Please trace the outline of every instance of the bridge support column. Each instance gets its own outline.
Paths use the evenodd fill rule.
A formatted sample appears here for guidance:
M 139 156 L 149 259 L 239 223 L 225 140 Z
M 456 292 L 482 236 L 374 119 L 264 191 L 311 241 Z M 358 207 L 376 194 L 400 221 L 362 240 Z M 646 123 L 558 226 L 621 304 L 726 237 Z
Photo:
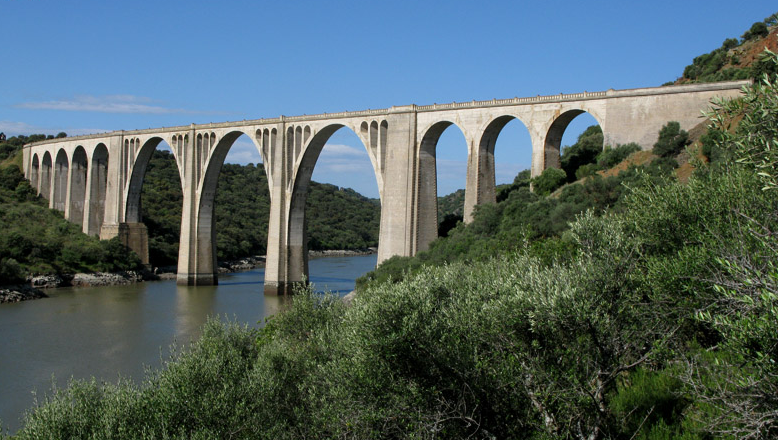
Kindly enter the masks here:
M 381 193 L 381 211 L 379 245 L 377 260 L 378 264 L 393 256 L 411 256 L 416 254 L 421 246 L 430 244 L 421 237 L 420 226 L 424 222 L 418 217 L 430 212 L 424 208 L 429 206 L 430 200 L 422 200 L 424 194 L 420 194 L 419 168 L 424 165 L 420 163 L 417 142 L 417 116 L 414 106 L 392 107 L 387 117 L 387 149 L 386 162 Z M 433 215 L 437 218 L 436 199 L 432 199 Z M 436 197 L 436 189 L 433 184 L 430 194 Z M 435 237 L 437 234 L 437 222 L 435 222 Z M 434 161 L 431 168 L 434 172 Z
M 475 139 L 469 139 L 468 146 L 469 151 L 467 169 L 465 197 L 463 213 L 463 219 L 464 223 L 472 223 L 475 207 L 481 204 L 488 203 L 496 203 L 494 149 L 496 138 L 495 132 L 490 139 L 488 133 L 479 145 Z
M 196 138 L 196 132 L 193 124 L 188 133 L 183 139 L 183 174 L 182 178 L 183 196 L 182 216 L 179 247 L 177 284 L 195 286 L 214 285 L 218 284 L 214 239 L 215 232 L 211 223 L 213 211 L 212 205 L 201 206 L 201 195 L 198 188 L 200 183 L 197 176 L 203 175 L 198 170 L 202 165 L 193 152 L 192 144 Z
M 104 224 L 101 229 L 100 234 L 100 239 L 109 239 L 115 237 L 119 237 L 121 243 L 128 247 L 138 255 L 142 263 L 148 267 L 150 263 L 149 258 L 148 235 L 147 227 L 142 223 L 121 223 L 117 224 Z
M 285 124 L 280 124 L 274 132 L 281 132 L 280 142 L 276 142 L 275 137 L 264 141 L 271 142 L 268 157 L 264 158 L 266 170 L 269 176 L 270 209 L 268 231 L 268 242 L 266 252 L 264 291 L 265 295 L 284 295 L 292 293 L 292 285 L 287 282 L 288 266 L 288 253 L 287 238 L 289 227 L 288 214 L 289 210 L 287 192 L 286 187 L 290 178 L 286 170 L 292 167 L 287 165 L 287 155 L 284 147 L 286 143 L 285 134 Z

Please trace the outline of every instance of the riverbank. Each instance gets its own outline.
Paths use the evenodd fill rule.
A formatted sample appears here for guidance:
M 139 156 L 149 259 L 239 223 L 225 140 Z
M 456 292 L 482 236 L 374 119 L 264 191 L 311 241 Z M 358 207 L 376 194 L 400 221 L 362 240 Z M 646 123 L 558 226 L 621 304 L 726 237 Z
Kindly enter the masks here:
M 167 266 L 149 270 L 106 273 L 51 274 L 36 276 L 29 279 L 29 284 L 19 285 L 0 286 L 0 303 L 13 302 L 44 298 L 48 297 L 41 289 L 45 289 L 65 287 L 88 287 L 122 285 L 146 281 L 168 280 L 177 278 L 177 266 Z M 251 270 L 258 267 L 264 267 L 266 258 L 263 254 L 223 262 L 219 262 L 218 273 L 223 274 Z M 333 250 L 309 251 L 309 258 L 341 257 L 371 255 L 377 252 L 376 247 L 356 250 Z
M 11 285 L 9 286 L 4 286 L 0 287 L 0 303 L 11 303 L 34 299 L 49 297 L 44 292 L 39 289 L 26 285 Z

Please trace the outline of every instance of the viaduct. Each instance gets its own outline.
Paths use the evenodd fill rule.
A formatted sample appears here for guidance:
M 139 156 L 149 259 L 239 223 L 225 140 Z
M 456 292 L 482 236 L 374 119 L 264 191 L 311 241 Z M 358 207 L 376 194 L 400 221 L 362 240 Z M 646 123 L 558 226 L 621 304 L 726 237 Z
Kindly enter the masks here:
M 265 275 L 265 294 L 285 294 L 308 273 L 304 206 L 310 179 L 318 157 L 331 134 L 345 126 L 359 137 L 367 150 L 377 181 L 381 203 L 378 262 L 395 255 L 410 256 L 426 249 L 437 236 L 436 144 L 443 131 L 453 123 L 460 128 L 468 144 L 464 221 L 471 221 L 475 205 L 495 202 L 494 144 L 503 126 L 517 118 L 528 129 L 532 142 L 532 176 L 536 176 L 549 167 L 559 167 L 560 145 L 563 133 L 571 120 L 584 111 L 595 117 L 602 129 L 606 146 L 635 142 L 645 149 L 651 148 L 662 125 L 674 119 L 686 130 L 701 122 L 700 114 L 714 98 L 736 98 L 748 81 L 672 86 L 418 106 L 396 106 L 386 109 L 287 117 L 114 132 L 43 141 L 24 146 L 24 173 L 39 194 L 49 200 L 50 207 L 64 212 L 65 219 L 82 225 L 83 232 L 106 239 L 118 236 L 148 263 L 148 236 L 141 217 L 140 196 L 146 168 L 153 151 L 163 140 L 169 145 L 176 160 L 182 184 L 183 200 L 177 282 L 188 286 L 217 284 L 214 207 L 218 176 L 229 149 L 239 136 L 246 134 L 258 148 L 267 174 L 271 201 Z

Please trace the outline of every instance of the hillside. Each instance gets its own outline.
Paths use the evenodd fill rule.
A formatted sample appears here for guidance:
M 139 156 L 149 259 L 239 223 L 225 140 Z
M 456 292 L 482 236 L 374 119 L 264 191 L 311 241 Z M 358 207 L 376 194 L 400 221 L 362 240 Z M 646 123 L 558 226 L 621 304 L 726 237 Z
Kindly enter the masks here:
M 773 52 L 778 51 L 778 13 L 772 15 L 761 22 L 756 22 L 739 38 L 727 38 L 720 47 L 710 52 L 694 58 L 693 62 L 684 69 L 683 76 L 670 84 L 680 84 L 702 82 L 713 82 L 752 78 L 760 78 L 762 74 L 768 72 L 775 73 L 775 66 L 768 61 L 762 59 L 762 54 L 765 48 Z
M 141 265 L 137 256 L 123 246 L 117 239 L 101 241 L 82 233 L 79 226 L 65 220 L 61 213 L 48 208 L 48 201 L 36 196 L 34 190 L 21 172 L 21 157 L 17 152 L 25 143 L 46 138 L 42 134 L 28 137 L 22 136 L 9 138 L 7 142 L 0 144 L 0 230 L 4 231 L 0 235 L 0 285 L 23 282 L 27 276 L 52 273 L 70 273 L 100 271 L 119 271 L 139 269 Z

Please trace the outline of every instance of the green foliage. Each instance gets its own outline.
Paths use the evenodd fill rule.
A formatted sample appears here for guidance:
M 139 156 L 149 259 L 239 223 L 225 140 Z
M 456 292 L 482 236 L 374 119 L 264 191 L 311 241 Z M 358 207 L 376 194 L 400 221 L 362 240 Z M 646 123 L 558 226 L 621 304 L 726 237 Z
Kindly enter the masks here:
M 121 244 L 117 239 L 102 241 L 82 233 L 79 226 L 64 220 L 61 213 L 48 209 L 48 201 L 38 198 L 16 164 L 0 168 L 0 228 L 4 231 L 0 236 L 0 285 L 21 282 L 28 276 L 47 273 L 64 273 L 135 270 L 142 267 L 137 256 Z M 36 138 L 32 136 L 23 139 Z
M 308 228 L 308 247 L 313 250 L 336 249 L 363 249 L 378 246 L 378 232 L 380 220 L 380 201 L 362 196 L 350 188 L 340 188 L 334 185 L 311 182 L 306 203 L 306 216 Z
M 766 68 L 773 68 L 771 64 L 758 61 L 749 66 L 742 64 L 736 49 L 744 45 L 746 49 L 757 40 L 766 37 L 769 33 L 769 26 L 775 26 L 777 14 L 773 14 L 762 22 L 756 22 L 742 36 L 742 41 L 731 37 L 725 40 L 720 48 L 694 58 L 693 63 L 684 69 L 683 78 L 692 82 L 712 82 L 736 80 L 753 78 L 760 79 Z
M 641 150 L 640 145 L 633 143 L 629 143 L 624 145 L 617 145 L 614 149 L 609 146 L 605 146 L 601 153 L 598 154 L 596 161 L 597 166 L 601 169 L 610 169 L 621 162 L 633 153 Z
M 660 131 L 657 142 L 654 144 L 653 149 L 654 154 L 661 157 L 668 157 L 678 155 L 689 143 L 688 133 L 684 130 L 680 130 L 680 124 L 674 120 L 664 125 Z
M 565 172 L 567 177 L 567 181 L 571 182 L 576 180 L 576 172 L 579 167 L 595 162 L 598 155 L 603 149 L 603 134 L 600 125 L 594 125 L 588 127 L 585 131 L 580 134 L 576 143 L 571 146 L 563 148 L 560 160 L 561 167 Z
M 464 213 L 463 209 L 464 207 L 465 193 L 465 189 L 460 189 L 450 194 L 437 198 L 438 210 L 438 221 L 440 225 L 447 217 L 450 218 L 463 217 Z
M 535 191 L 539 194 L 543 195 L 547 195 L 559 188 L 566 183 L 567 177 L 565 171 L 557 168 L 547 168 L 538 176 L 532 179 L 532 183 Z
M 708 115 L 712 121 L 714 134 L 709 141 L 711 148 L 718 147 L 723 150 L 732 151 L 738 162 L 746 165 L 762 178 L 765 190 L 778 188 L 778 173 L 776 169 L 778 162 L 778 83 L 778 74 L 765 74 L 760 81 L 744 89 L 745 94 L 741 99 L 715 102 L 716 108 Z M 766 50 L 764 54 L 765 60 L 778 67 L 778 55 Z M 742 117 L 734 131 L 730 129 L 732 122 Z
M 766 37 L 769 32 L 767 25 L 763 22 L 755 22 L 748 31 L 747 31 L 740 37 L 745 41 Z

